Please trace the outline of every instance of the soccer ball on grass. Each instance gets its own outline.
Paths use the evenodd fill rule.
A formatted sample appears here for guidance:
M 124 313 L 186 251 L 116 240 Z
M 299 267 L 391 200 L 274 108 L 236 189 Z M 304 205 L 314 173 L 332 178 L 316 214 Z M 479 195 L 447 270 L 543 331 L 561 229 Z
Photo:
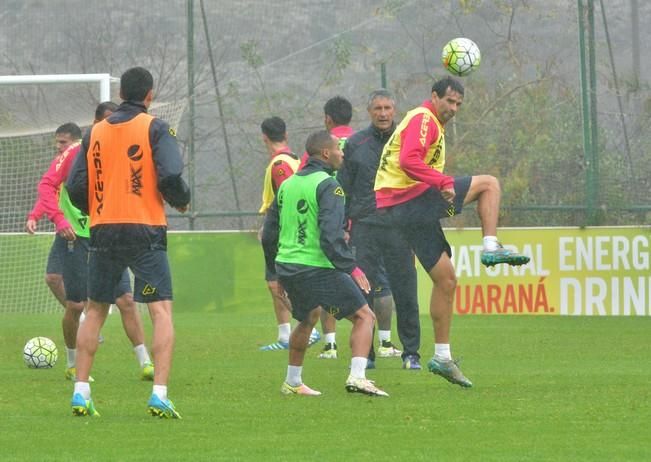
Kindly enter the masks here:
M 477 45 L 471 40 L 467 38 L 455 38 L 447 43 L 444 47 L 442 53 L 442 62 L 447 71 L 456 76 L 466 76 L 479 67 L 481 59 L 480 51 Z
M 43 368 L 51 368 L 55 365 L 58 358 L 58 351 L 56 345 L 51 339 L 44 337 L 34 337 L 25 344 L 23 352 L 23 357 L 26 365 L 30 368 L 40 369 Z

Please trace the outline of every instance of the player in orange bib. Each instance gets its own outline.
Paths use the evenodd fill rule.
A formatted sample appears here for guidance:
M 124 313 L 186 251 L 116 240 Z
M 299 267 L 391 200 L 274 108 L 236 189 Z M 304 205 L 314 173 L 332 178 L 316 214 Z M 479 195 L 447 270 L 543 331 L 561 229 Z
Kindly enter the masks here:
M 172 281 L 167 255 L 167 225 L 164 207 L 164 200 L 181 212 L 187 211 L 191 192 L 182 177 L 183 164 L 174 132 L 167 123 L 148 114 L 147 110 L 153 99 L 153 77 L 145 68 L 136 67 L 128 70 L 120 77 L 120 94 L 123 102 L 111 116 L 95 125 L 83 140 L 81 150 L 70 171 L 67 186 L 72 203 L 90 216 L 90 239 L 87 316 L 78 333 L 77 379 L 71 404 L 74 415 L 98 415 L 91 398 L 88 378 L 97 346 L 97 335 L 106 318 L 114 287 L 125 268 L 130 268 L 134 276 L 134 300 L 147 303 L 153 326 L 152 352 L 155 364 L 153 391 L 148 403 L 148 410 L 151 415 L 168 418 L 181 418 L 167 394 L 167 386 L 172 360 L 174 333 L 172 318 Z

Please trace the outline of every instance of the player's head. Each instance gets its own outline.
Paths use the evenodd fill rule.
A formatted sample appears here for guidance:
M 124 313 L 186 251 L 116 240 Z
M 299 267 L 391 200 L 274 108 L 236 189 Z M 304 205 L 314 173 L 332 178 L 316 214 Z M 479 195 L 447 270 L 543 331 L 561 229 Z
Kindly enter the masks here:
M 277 116 L 273 116 L 265 119 L 261 124 L 261 129 L 265 143 L 269 142 L 274 143 L 279 143 L 286 142 L 287 138 L 286 125 L 283 119 Z
M 335 170 L 338 170 L 341 166 L 343 162 L 343 158 L 344 154 L 339 145 L 339 140 L 336 136 L 332 135 L 326 130 L 322 130 L 313 133 L 308 136 L 305 147 L 306 151 L 310 157 L 318 158 L 324 161 Z
M 392 93 L 386 89 L 379 89 L 370 93 L 368 98 L 367 109 L 372 125 L 381 131 L 385 131 L 391 129 L 395 113 L 395 99 Z
M 335 127 L 349 124 L 352 118 L 352 105 L 347 99 L 341 96 L 336 96 L 329 99 L 324 106 L 325 124 L 327 129 L 331 129 Z
M 55 142 L 58 154 L 60 154 L 69 146 L 76 141 L 78 141 L 82 136 L 81 129 L 75 123 L 69 122 L 58 127 L 55 132 Z
M 123 100 L 133 102 L 144 103 L 147 108 L 153 98 L 153 77 L 149 71 L 141 67 L 133 67 L 123 73 L 120 80 L 120 95 Z
M 106 101 L 99 104 L 96 109 L 95 113 L 94 124 L 104 119 L 117 110 L 118 106 L 117 104 L 110 101 Z
M 432 90 L 432 102 L 437 117 L 442 124 L 445 124 L 455 116 L 463 101 L 464 95 L 464 88 L 462 83 L 458 80 L 450 76 L 447 76 L 433 83 Z

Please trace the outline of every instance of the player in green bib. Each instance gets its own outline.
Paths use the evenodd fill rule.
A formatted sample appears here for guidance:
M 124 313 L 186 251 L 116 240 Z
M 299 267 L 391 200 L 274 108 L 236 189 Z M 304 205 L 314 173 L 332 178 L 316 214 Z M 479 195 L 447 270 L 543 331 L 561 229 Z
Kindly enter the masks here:
M 71 203 L 66 187 L 62 183 L 59 193 L 59 206 L 72 228 L 76 236 L 87 238 L 91 237 L 90 236 L 89 221 L 88 216 L 84 214 Z
M 302 369 L 309 336 L 323 309 L 339 320 L 347 317 L 353 324 L 350 341 L 352 355 L 350 374 L 345 384 L 347 391 L 379 396 L 389 396 L 365 377 L 365 373 L 375 317 L 365 300 L 362 290 L 367 294 L 370 289 L 368 281 L 356 264 L 351 250 L 344 237 L 344 192 L 332 174 L 343 164 L 343 154 L 337 137 L 324 130 L 310 135 L 305 143 L 309 159 L 305 167 L 282 184 L 266 216 L 262 239 L 267 267 L 277 272 L 280 284 L 289 296 L 293 308 L 292 315 L 298 322 L 291 334 L 289 344 L 289 361 L 286 378 L 281 388 L 282 394 L 321 395 L 302 382 Z

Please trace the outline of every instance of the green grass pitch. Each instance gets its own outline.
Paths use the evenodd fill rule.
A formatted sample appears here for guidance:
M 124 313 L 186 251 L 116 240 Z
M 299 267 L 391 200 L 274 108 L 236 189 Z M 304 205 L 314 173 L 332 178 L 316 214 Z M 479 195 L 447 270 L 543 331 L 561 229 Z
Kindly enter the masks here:
M 139 382 L 137 363 L 116 315 L 111 315 L 103 331 L 106 341 L 99 349 L 93 371 L 96 381 L 91 388 L 101 419 L 72 417 L 69 404 L 73 385 L 63 379 L 65 360 L 59 315 L 6 315 L 0 318 L 0 461 L 156 460 L 229 461 L 435 461 L 651 461 L 651 415 L 650 318 L 544 317 L 456 317 L 453 326 L 453 354 L 463 357 L 462 369 L 476 386 L 465 390 L 425 371 L 402 371 L 399 359 L 377 359 L 378 368 L 367 375 L 392 395 L 387 400 L 346 393 L 344 386 L 350 358 L 348 345 L 349 322 L 338 324 L 339 360 L 316 360 L 322 342 L 309 350 L 303 377 L 306 383 L 324 393 L 321 397 L 284 397 L 278 392 L 286 371 L 287 352 L 259 352 L 258 346 L 276 338 L 271 307 L 262 306 L 217 313 L 184 312 L 182 306 L 175 307 L 177 342 L 169 394 L 184 417 L 179 421 L 158 420 L 145 414 L 152 383 Z M 52 337 L 59 347 L 59 362 L 52 370 L 30 370 L 23 365 L 21 350 L 25 340 L 37 335 Z M 432 352 L 430 320 L 422 316 L 422 352 L 424 364 Z M 148 339 L 152 332 L 145 314 Z

